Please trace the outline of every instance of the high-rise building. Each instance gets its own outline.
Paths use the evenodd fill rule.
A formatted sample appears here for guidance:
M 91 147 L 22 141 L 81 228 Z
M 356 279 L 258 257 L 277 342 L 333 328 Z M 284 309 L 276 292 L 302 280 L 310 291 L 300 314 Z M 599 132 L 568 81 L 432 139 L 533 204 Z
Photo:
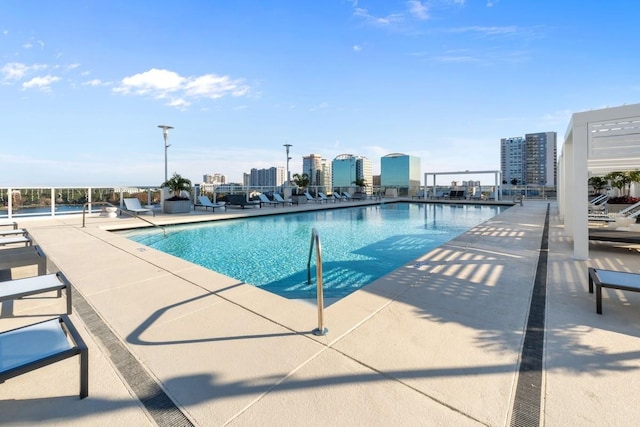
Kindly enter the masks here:
M 530 185 L 536 185 L 555 186 L 557 183 L 557 137 L 556 132 L 540 132 L 540 133 L 525 134 L 525 182 Z
M 356 156 L 349 154 L 343 154 L 336 157 L 331 163 L 332 175 L 332 185 L 334 189 L 341 188 L 352 187 L 357 179 L 363 179 L 367 185 L 366 191 L 370 193 L 373 181 L 372 164 L 371 160 L 365 157 Z
M 420 158 L 400 153 L 392 153 L 381 158 L 381 176 L 380 185 L 384 187 L 398 187 L 402 188 L 419 187 L 421 177 L 420 162 Z
M 524 138 L 520 137 L 505 138 L 501 139 L 501 170 L 504 183 L 510 184 L 514 182 L 520 185 L 536 185 L 555 186 L 557 182 L 557 132 L 541 132 L 537 133 L 526 134 Z
M 283 185 L 285 178 L 285 171 L 283 167 L 272 167 L 267 169 L 260 169 L 252 168 L 249 175 L 249 186 L 256 187 L 277 187 Z
M 327 162 L 328 161 L 317 154 L 311 154 L 308 156 L 303 156 L 303 167 L 302 172 L 308 174 L 310 182 L 309 187 L 319 187 L 318 191 L 327 191 L 331 185 L 331 164 Z
M 524 184 L 525 180 L 525 151 L 524 147 L 525 139 L 522 137 L 501 138 L 501 147 L 500 151 L 501 159 L 501 170 L 503 183 L 510 184 L 514 183 L 519 184 Z

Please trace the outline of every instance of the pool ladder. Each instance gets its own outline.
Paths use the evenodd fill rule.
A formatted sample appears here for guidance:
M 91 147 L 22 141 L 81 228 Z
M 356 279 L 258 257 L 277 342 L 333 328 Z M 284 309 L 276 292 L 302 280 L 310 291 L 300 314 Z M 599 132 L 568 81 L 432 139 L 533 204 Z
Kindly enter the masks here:
M 316 271 L 317 293 L 318 325 L 318 327 L 312 331 L 313 335 L 322 336 L 328 333 L 328 329 L 324 325 L 324 310 L 323 291 L 322 268 L 322 252 L 319 234 L 315 228 L 312 229 L 309 254 L 307 266 L 307 283 L 311 284 L 311 262 L 314 246 L 315 244 L 316 252 Z

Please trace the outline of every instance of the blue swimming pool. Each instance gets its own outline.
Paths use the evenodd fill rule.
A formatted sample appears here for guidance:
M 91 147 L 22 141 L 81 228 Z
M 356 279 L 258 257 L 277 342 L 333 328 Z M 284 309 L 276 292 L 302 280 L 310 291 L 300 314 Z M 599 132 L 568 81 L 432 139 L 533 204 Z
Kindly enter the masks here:
M 498 206 L 425 204 L 413 203 L 388 203 L 380 205 L 324 210 L 208 222 L 203 224 L 172 226 L 167 228 L 167 238 L 157 231 L 137 230 L 123 233 L 130 239 L 288 298 L 295 299 L 315 298 L 315 269 L 312 273 L 312 284 L 307 283 L 307 263 L 311 238 L 311 231 L 314 226 L 320 235 L 323 258 L 323 279 L 326 298 L 341 298 L 368 284 L 498 214 L 506 208 Z

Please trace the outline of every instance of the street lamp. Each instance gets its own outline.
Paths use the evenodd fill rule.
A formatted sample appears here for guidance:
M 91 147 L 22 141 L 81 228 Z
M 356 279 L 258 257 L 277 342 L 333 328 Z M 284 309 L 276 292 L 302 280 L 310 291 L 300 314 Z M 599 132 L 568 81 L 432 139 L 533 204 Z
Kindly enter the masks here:
M 290 180 L 291 180 L 289 169 L 289 161 L 293 158 L 289 157 L 289 153 L 290 147 L 293 145 L 289 144 L 285 144 L 283 145 L 286 149 L 286 164 L 287 184 L 287 188 L 290 184 Z
M 169 129 L 173 129 L 173 127 L 172 126 L 164 125 L 159 125 L 158 127 L 162 129 L 163 129 L 164 142 L 164 146 L 165 150 L 164 149 L 165 159 L 165 183 L 168 179 L 167 160 L 167 150 L 169 146 L 170 148 L 170 144 L 167 144 L 168 140 Z

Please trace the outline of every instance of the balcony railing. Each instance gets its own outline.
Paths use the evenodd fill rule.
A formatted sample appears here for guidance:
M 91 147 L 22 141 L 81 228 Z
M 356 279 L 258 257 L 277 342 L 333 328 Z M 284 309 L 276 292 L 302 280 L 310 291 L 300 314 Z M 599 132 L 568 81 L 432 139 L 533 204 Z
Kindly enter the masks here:
M 77 214 L 82 214 L 84 204 L 88 203 L 88 214 L 101 212 L 105 202 L 121 207 L 123 198 L 137 197 L 143 205 L 151 207 L 160 205 L 162 201 L 162 189 L 157 187 L 137 186 L 129 187 L 0 187 L 0 219 L 9 219 L 25 217 L 59 216 Z M 360 188 L 352 186 L 343 187 L 311 186 L 305 189 L 315 196 L 319 191 L 330 195 L 335 191 L 339 193 L 347 192 L 351 194 L 360 191 L 371 197 L 411 197 L 419 195 L 422 199 L 425 189 L 428 199 L 433 191 L 433 186 L 411 186 L 368 186 Z M 244 186 L 233 184 L 214 185 L 206 184 L 197 184 L 192 190 L 192 200 L 196 200 L 197 195 L 205 194 L 215 200 L 225 196 L 226 194 L 243 193 L 250 197 L 263 193 L 270 194 L 276 192 L 295 191 L 295 187 L 286 189 L 281 186 Z M 498 200 L 511 200 L 514 196 L 523 195 L 528 199 L 556 199 L 556 187 L 530 186 L 512 186 L 506 185 L 501 188 Z M 493 200 L 493 186 L 480 186 L 475 190 L 474 197 L 481 195 L 485 198 Z M 447 186 L 436 186 L 436 194 L 440 192 L 448 192 L 454 188 Z

